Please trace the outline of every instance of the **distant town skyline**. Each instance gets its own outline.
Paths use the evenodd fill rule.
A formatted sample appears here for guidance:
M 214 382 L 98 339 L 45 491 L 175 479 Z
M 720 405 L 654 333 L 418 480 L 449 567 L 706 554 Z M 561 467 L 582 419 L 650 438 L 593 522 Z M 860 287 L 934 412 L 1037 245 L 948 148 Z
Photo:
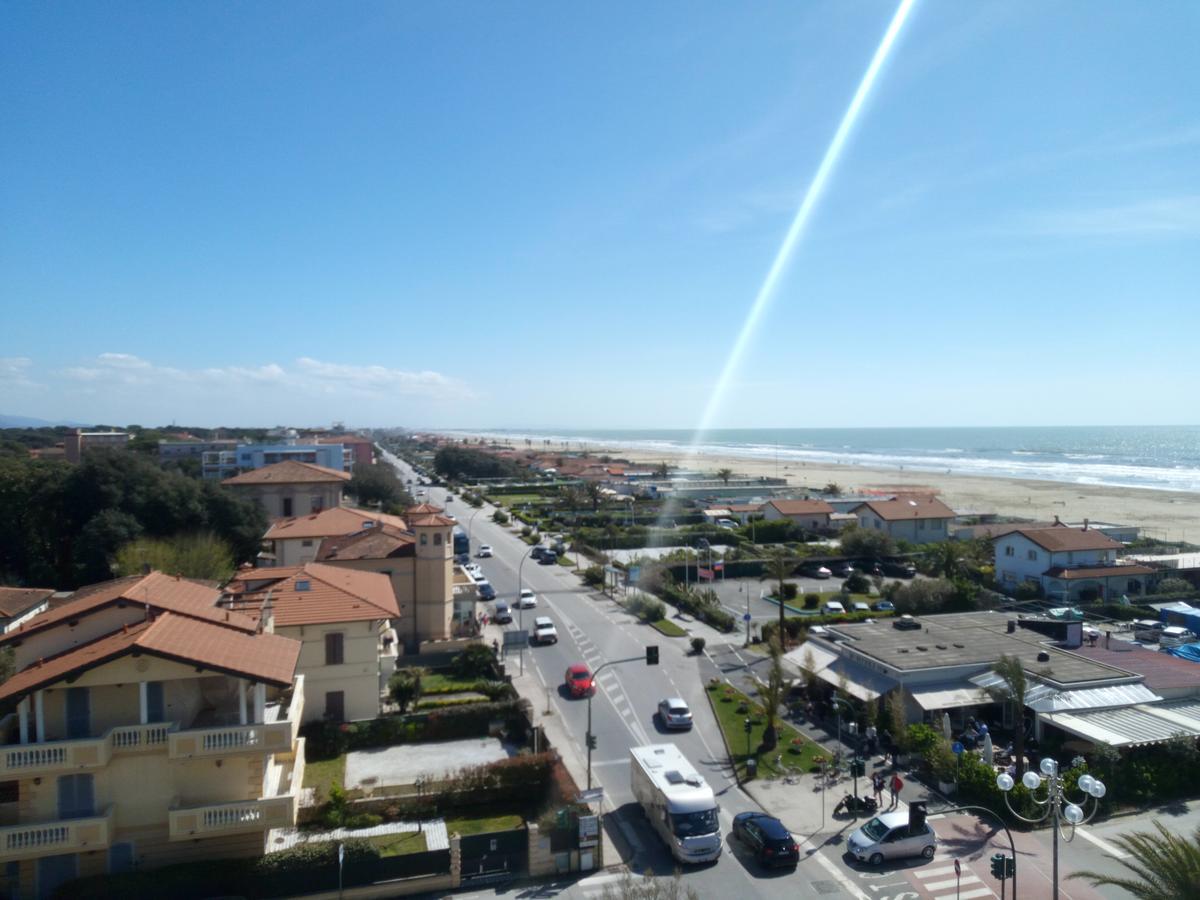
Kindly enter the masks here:
M 827 3 L 560 6 L 551 3 L 261 6 L 14 4 L 0 33 L 0 190 L 7 228 L 0 244 L 0 413 L 58 421 L 245 426 L 294 422 L 441 428 L 695 427 L 765 274 L 897 3 Z M 1200 8 L 1190 4 L 960 3 L 917 2 L 712 425 L 804 427 L 1188 423 L 1200 364 L 1185 342 L 1200 323 L 1195 287 L 1200 281 Z

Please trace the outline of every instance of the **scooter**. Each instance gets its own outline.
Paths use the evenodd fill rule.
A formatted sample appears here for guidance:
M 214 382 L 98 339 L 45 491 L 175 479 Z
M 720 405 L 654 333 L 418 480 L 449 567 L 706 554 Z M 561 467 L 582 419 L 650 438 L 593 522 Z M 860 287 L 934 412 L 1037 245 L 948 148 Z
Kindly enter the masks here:
M 866 815 L 873 814 L 877 811 L 878 805 L 875 799 L 871 797 L 858 797 L 848 793 L 837 805 L 833 811 L 835 815 L 844 811 L 850 814 L 861 814 Z

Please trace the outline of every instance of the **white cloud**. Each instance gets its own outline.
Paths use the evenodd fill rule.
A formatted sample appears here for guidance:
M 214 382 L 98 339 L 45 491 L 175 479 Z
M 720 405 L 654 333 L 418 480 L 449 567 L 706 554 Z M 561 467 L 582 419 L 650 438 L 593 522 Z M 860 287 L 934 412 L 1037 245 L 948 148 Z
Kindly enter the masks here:
M 1168 237 L 1200 235 L 1200 195 L 1183 195 L 1148 199 L 1120 204 L 1077 208 L 1045 210 L 1031 214 L 1020 226 L 1023 230 L 1050 237 Z
M 377 365 L 351 365 L 325 362 L 304 356 L 296 361 L 301 371 L 319 382 L 341 384 L 361 390 L 376 392 L 398 392 L 404 394 L 422 394 L 445 397 L 467 397 L 471 395 L 464 385 L 453 379 L 433 371 L 411 371 L 392 369 Z
M 102 353 L 96 358 L 99 364 L 106 367 L 122 369 L 147 369 L 152 367 L 150 363 L 134 355 L 121 353 Z
M 42 387 L 28 377 L 28 371 L 32 366 L 32 360 L 27 357 L 0 357 L 0 387 Z

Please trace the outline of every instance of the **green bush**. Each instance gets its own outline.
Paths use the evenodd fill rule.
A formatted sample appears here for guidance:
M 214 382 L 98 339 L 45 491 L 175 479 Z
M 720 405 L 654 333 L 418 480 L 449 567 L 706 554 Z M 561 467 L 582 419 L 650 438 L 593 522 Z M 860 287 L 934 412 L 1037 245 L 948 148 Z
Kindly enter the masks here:
M 498 509 L 491 515 L 494 522 L 501 525 L 505 525 L 510 522 L 510 518 L 508 514 L 502 510 Z
M 495 656 L 492 650 L 483 643 L 472 643 L 452 659 L 450 667 L 455 677 L 461 680 L 490 680 L 496 678 Z
M 870 592 L 871 586 L 870 579 L 861 572 L 855 571 L 843 582 L 842 589 L 842 593 L 853 594 L 865 594 Z
M 701 636 L 696 636 L 691 638 L 690 642 L 693 653 L 698 654 L 702 653 L 704 651 L 706 644 L 706 639 Z
M 582 576 L 585 583 L 594 587 L 601 587 L 604 583 L 604 571 L 602 567 L 598 565 L 593 565 L 588 567 L 583 571 Z
M 523 537 L 528 537 L 532 536 L 534 528 L 530 525 L 526 524 L 527 525 L 523 525 L 520 532 Z
M 783 600 L 786 602 L 795 600 L 798 594 L 798 587 L 795 583 L 785 582 L 783 585 Z
M 806 593 L 804 599 L 804 609 L 817 609 L 820 604 L 821 598 L 818 593 Z

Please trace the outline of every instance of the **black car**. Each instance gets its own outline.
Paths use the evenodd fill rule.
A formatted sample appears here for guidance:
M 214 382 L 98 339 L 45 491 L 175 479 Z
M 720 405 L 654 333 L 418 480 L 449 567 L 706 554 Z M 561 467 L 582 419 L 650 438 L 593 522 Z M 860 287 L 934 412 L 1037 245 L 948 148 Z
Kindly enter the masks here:
M 868 576 L 880 576 L 884 575 L 884 571 L 882 562 L 875 560 L 862 560 L 856 565 L 859 571 Z
M 917 573 L 916 567 L 911 563 L 903 561 L 887 561 L 882 564 L 883 574 L 889 576 L 899 577 L 909 579 L 914 577 Z
M 540 560 L 545 552 L 547 552 L 547 548 L 541 545 L 535 545 L 530 552 L 531 557 L 536 560 Z
M 488 601 L 495 599 L 496 595 L 496 592 L 493 586 L 487 582 L 481 582 L 477 588 L 477 595 L 481 600 Z
M 791 834 L 779 819 L 757 812 L 743 812 L 734 817 L 733 834 L 752 853 L 761 865 L 769 867 L 781 866 L 794 867 L 798 865 L 799 857 L 799 847 Z
M 834 577 L 843 578 L 847 578 L 855 572 L 855 568 L 847 561 L 829 563 L 828 567 L 831 571 Z
M 544 565 L 552 565 L 557 563 L 558 557 L 556 553 L 552 550 L 547 549 L 539 556 L 539 564 Z

